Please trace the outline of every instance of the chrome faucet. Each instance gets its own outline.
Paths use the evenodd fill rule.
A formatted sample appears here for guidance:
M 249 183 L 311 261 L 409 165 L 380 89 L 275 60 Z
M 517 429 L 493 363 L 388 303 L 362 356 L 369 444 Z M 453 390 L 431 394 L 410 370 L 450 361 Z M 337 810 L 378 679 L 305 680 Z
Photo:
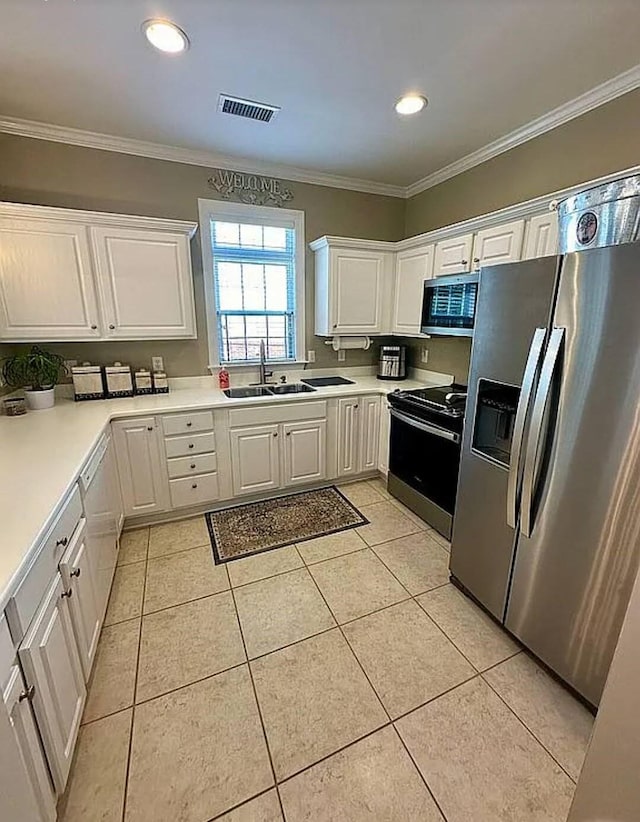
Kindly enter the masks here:
M 273 371 L 266 371 L 266 352 L 264 339 L 261 339 L 260 344 L 259 384 L 266 384 L 269 377 L 273 376 Z

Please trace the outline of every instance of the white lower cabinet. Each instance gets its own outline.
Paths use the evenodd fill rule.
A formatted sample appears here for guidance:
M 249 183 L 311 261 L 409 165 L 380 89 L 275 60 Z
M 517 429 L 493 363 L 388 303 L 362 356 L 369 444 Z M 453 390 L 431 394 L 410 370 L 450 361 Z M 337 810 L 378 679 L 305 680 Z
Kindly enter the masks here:
M 86 521 L 82 519 L 60 563 L 60 572 L 69 603 L 69 608 L 81 663 L 86 682 L 89 678 L 98 642 L 101 625 L 101 610 L 97 599 L 87 545 L 86 532 Z
M 234 496 L 238 496 L 276 489 L 280 486 L 279 433 L 279 425 L 273 424 L 247 428 L 231 429 L 230 433 L 233 486 Z
M 63 585 L 61 577 L 56 574 L 18 651 L 28 687 L 34 687 L 33 706 L 57 793 L 63 793 L 67 780 L 86 696 L 86 688 L 69 609 L 69 596 Z
M 17 664 L 11 667 L 6 685 L 2 694 L 5 713 L 0 719 L 0 777 L 2 804 L 2 818 L 16 822 L 54 822 L 56 815 L 55 795 L 32 712 L 31 703 L 33 691 L 26 688 L 20 669 Z
M 359 407 L 359 399 L 355 397 L 338 399 L 338 458 L 337 475 L 342 477 L 358 474 L 358 425 L 357 414 Z
M 115 421 L 111 424 L 115 443 L 122 496 L 125 514 L 134 515 L 154 513 L 166 510 L 169 504 L 166 471 L 161 453 L 156 417 L 144 417 L 128 420 Z
M 282 431 L 284 436 L 283 441 L 284 484 L 287 486 L 321 481 L 326 478 L 326 420 L 314 420 L 288 423 L 283 424 Z
M 359 458 L 358 467 L 360 472 L 377 470 L 378 458 L 380 414 L 380 398 L 376 396 L 365 396 L 360 398 L 359 405 Z
M 378 462 L 377 467 L 379 471 L 386 475 L 389 469 L 390 431 L 390 416 L 389 407 L 386 398 L 382 398 L 380 405 L 379 445 L 378 446 Z

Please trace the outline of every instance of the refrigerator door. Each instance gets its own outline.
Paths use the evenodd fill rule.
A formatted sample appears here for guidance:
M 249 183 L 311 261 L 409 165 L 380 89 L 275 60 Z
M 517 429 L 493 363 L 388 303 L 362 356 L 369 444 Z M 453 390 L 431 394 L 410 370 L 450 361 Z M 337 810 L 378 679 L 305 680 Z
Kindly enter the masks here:
M 639 562 L 640 544 L 640 320 L 640 243 L 570 254 L 563 261 L 551 338 L 543 372 L 538 388 L 527 450 L 522 500 L 522 531 L 519 536 L 506 620 L 507 628 L 593 705 L 599 702 Z
M 550 319 L 560 257 L 549 257 L 482 269 L 478 298 L 460 471 L 453 531 L 450 567 L 453 576 L 498 619 L 503 619 L 512 564 L 515 537 L 513 509 L 517 506 L 518 487 L 512 483 L 519 455 L 517 425 L 526 423 L 526 390 L 520 390 L 526 373 L 525 385 L 534 390 L 546 332 Z M 511 510 L 508 523 L 508 503 Z M 490 439 L 497 430 L 495 441 Z

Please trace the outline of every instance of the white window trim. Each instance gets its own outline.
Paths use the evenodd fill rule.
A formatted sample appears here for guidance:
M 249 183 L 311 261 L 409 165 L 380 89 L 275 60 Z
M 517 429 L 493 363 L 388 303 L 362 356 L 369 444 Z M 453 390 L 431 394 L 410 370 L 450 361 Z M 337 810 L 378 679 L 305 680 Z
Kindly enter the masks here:
M 267 225 L 295 229 L 296 313 L 296 344 L 295 361 L 274 361 L 283 366 L 304 362 L 306 341 L 305 310 L 305 234 L 304 211 L 206 199 L 198 199 L 199 223 L 203 265 L 207 334 L 210 367 L 218 367 L 222 364 L 219 357 L 218 332 L 216 319 L 217 309 L 213 276 L 213 257 L 210 239 L 210 221 L 244 222 L 259 225 Z M 230 367 L 255 367 L 255 361 L 248 361 L 244 363 L 230 363 Z

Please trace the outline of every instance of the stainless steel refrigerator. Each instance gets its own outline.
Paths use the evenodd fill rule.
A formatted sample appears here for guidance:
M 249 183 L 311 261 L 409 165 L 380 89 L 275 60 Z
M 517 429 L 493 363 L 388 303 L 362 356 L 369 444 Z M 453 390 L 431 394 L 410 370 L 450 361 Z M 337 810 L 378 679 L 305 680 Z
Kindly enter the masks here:
M 599 701 L 640 559 L 640 242 L 487 268 L 481 272 L 450 567 L 453 577 L 537 656 L 595 706 Z

